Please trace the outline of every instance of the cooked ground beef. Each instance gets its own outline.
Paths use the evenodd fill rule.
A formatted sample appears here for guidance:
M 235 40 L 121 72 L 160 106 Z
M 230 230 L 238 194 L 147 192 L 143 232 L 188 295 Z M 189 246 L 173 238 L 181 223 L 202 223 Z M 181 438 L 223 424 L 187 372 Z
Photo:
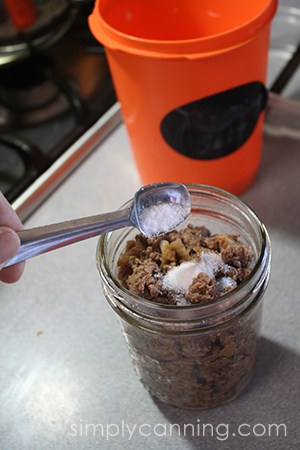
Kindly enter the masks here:
M 162 236 L 151 238 L 147 238 L 138 233 L 134 239 L 127 242 L 126 248 L 118 260 L 118 276 L 124 286 L 131 292 L 141 297 L 162 303 L 183 305 L 182 301 L 179 297 L 178 293 L 164 287 L 163 280 L 166 273 L 188 261 L 201 262 L 204 252 L 220 256 L 220 264 L 214 268 L 213 274 L 202 271 L 196 274 L 186 292 L 181 294 L 188 303 L 204 303 L 215 300 L 231 290 L 248 276 L 251 271 L 250 266 L 252 258 L 252 253 L 250 248 L 239 241 L 239 235 L 213 234 L 205 227 L 189 225 L 181 230 L 175 230 Z

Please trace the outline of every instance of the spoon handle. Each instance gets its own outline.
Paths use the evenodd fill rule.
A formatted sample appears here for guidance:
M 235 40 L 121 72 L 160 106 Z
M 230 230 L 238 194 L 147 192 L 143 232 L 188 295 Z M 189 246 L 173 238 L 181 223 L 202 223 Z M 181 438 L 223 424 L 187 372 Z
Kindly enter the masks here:
M 18 253 L 4 265 L 7 267 L 33 257 L 56 249 L 82 240 L 86 239 L 117 229 L 132 225 L 129 218 L 131 208 L 128 208 L 120 210 L 102 214 L 39 227 L 20 231 L 18 233 L 21 243 Z

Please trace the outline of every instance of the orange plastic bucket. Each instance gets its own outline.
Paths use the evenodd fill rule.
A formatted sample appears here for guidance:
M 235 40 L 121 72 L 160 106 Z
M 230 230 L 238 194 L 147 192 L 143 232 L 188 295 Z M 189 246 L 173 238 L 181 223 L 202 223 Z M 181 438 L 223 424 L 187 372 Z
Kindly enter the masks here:
M 269 41 L 270 22 L 276 10 L 278 0 L 96 0 L 93 12 L 89 18 L 89 25 L 94 36 L 104 45 L 117 95 L 128 132 L 137 166 L 144 184 L 171 180 L 186 183 L 198 183 L 214 185 L 240 195 L 252 182 L 259 166 L 261 153 L 263 116 L 267 97 L 265 86 Z

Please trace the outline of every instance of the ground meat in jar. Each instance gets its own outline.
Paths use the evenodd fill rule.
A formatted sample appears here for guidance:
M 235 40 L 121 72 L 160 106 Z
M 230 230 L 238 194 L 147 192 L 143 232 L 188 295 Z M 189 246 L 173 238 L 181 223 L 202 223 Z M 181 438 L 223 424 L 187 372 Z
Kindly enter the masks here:
M 187 333 L 157 332 L 141 327 L 137 327 L 129 321 L 123 321 L 124 334 L 137 374 L 150 393 L 162 401 L 177 406 L 187 408 L 213 408 L 237 396 L 247 384 L 252 375 L 255 361 L 260 313 L 260 308 L 258 304 L 236 319 L 205 329 Z M 138 235 L 128 242 L 118 261 L 118 275 L 121 282 L 127 290 L 140 297 L 158 303 L 178 306 L 205 305 L 220 299 L 226 294 L 232 291 L 251 273 L 252 255 L 251 249 L 241 242 L 238 235 L 220 234 L 212 234 L 206 227 L 189 225 L 181 230 L 175 230 L 160 237 L 148 238 Z
M 141 235 L 137 235 L 134 240 L 128 241 L 125 249 L 118 261 L 118 276 L 124 286 L 131 292 L 139 296 L 159 303 L 181 305 L 200 303 L 205 303 L 216 300 L 233 289 L 247 277 L 251 271 L 252 252 L 248 246 L 240 242 L 238 235 L 212 234 L 206 227 L 189 225 L 181 230 L 175 230 L 162 236 L 147 238 Z

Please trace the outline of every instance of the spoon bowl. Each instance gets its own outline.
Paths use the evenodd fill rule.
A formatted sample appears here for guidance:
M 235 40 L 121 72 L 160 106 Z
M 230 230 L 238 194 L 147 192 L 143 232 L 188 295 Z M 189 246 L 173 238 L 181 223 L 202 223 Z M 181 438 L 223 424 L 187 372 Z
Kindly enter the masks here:
M 191 203 L 189 191 L 185 185 L 178 183 L 157 183 L 142 187 L 135 195 L 132 204 L 130 216 L 131 223 L 145 236 L 150 237 L 165 233 L 171 230 L 183 222 L 190 212 L 191 208 Z

